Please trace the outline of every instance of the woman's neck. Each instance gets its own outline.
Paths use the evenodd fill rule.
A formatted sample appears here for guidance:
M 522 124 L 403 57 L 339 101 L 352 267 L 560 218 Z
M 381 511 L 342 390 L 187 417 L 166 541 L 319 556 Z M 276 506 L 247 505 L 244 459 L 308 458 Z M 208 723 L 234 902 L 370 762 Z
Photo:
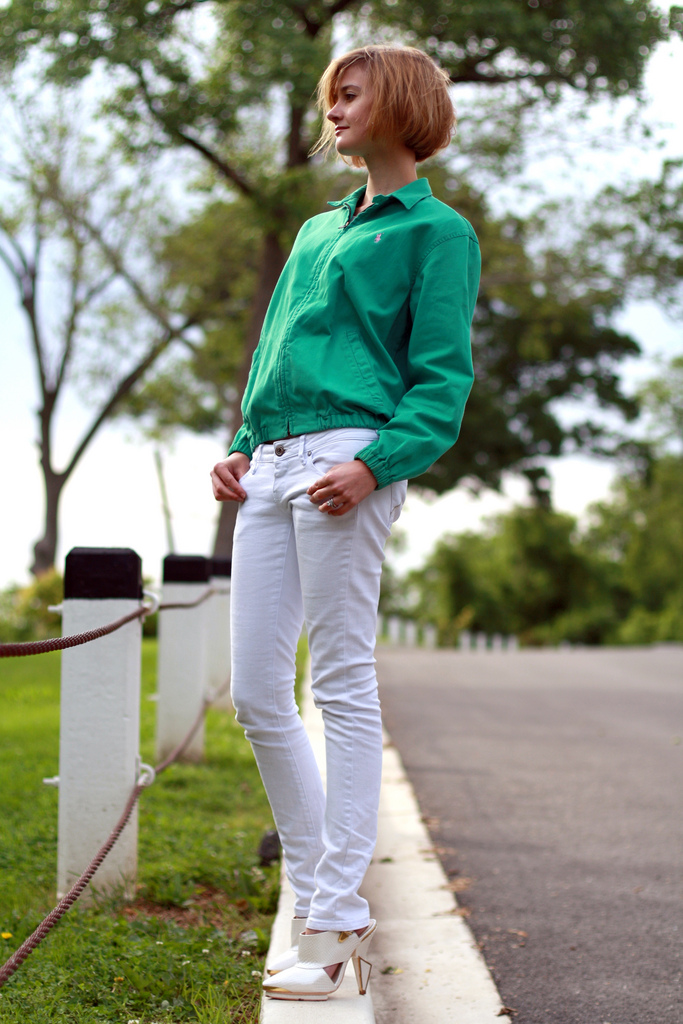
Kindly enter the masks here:
M 370 205 L 376 195 L 387 195 L 417 179 L 415 153 L 401 145 L 400 149 L 394 148 L 386 154 L 373 154 L 372 158 L 365 157 L 368 168 L 368 180 L 365 194 L 360 208 L 365 208 Z

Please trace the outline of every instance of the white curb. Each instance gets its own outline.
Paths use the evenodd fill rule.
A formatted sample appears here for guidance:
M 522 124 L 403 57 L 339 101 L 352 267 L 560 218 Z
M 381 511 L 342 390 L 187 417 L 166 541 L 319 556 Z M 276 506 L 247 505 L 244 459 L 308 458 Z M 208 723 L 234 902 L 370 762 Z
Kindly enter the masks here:
M 369 954 L 374 966 L 368 995 L 359 997 L 353 971 L 349 969 L 339 990 L 327 1002 L 305 1002 L 262 999 L 260 1024 L 322 1024 L 339 1021 L 349 1024 L 373 1024 L 391 1020 L 393 1024 L 428 1024 L 453 1020 L 460 1024 L 500 1024 L 501 999 L 469 929 L 457 912 L 454 896 L 446 889 L 447 879 L 433 849 L 410 784 L 405 775 L 397 752 L 385 737 L 378 843 L 362 889 L 379 924 Z M 289 947 L 293 897 L 284 873 L 278 908 L 272 932 L 268 959 Z M 309 678 L 304 683 L 303 718 L 320 765 L 324 767 L 324 741 L 322 717 L 312 702 Z

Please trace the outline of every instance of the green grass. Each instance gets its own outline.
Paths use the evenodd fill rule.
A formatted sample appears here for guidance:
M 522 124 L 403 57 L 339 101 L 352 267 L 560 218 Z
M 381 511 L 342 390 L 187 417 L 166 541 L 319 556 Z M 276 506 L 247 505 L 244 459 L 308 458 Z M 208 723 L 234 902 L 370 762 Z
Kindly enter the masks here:
M 257 1021 L 261 973 L 277 899 L 279 867 L 259 868 L 256 850 L 263 831 L 274 826 L 248 743 L 230 713 L 210 711 L 207 719 L 205 764 L 172 765 L 140 799 L 139 823 L 138 894 L 134 903 L 108 898 L 87 907 L 76 904 L 0 991 L 1 1024 L 44 1024 L 48 1022 L 165 1024 L 194 1021 L 210 1024 Z M 0 932 L 12 936 L 0 940 L 0 965 L 33 930 L 55 903 L 58 791 L 43 784 L 41 779 L 58 773 L 59 685 L 59 653 L 0 662 Z M 156 641 L 144 641 L 141 759 L 152 764 L 156 705 L 146 698 L 155 690 Z

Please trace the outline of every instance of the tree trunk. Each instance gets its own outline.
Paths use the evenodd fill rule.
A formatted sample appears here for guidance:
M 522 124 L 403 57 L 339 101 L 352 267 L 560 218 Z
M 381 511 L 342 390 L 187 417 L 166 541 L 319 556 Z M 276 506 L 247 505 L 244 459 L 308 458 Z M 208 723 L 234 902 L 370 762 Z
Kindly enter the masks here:
M 249 325 L 246 333 L 243 359 L 237 377 L 237 396 L 233 409 L 231 432 L 233 437 L 241 423 L 241 402 L 247 382 L 253 355 L 258 342 L 270 299 L 287 257 L 283 251 L 276 233 L 272 230 L 264 238 L 258 282 L 253 302 Z M 233 537 L 238 503 L 230 501 L 222 503 L 215 537 L 213 553 L 215 557 L 231 557 Z
M 61 494 L 66 479 L 63 474 L 56 474 L 48 467 L 43 466 L 43 472 L 45 492 L 45 512 L 43 536 L 34 544 L 34 561 L 30 569 L 31 573 L 37 577 L 54 567 L 58 540 L 58 511 Z

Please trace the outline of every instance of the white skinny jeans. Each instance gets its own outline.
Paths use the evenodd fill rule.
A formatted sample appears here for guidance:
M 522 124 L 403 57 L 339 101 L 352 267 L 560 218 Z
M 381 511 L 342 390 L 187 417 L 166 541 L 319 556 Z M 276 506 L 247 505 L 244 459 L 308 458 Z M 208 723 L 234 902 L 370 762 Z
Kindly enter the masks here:
M 287 875 L 295 895 L 295 915 L 308 918 L 308 927 L 324 930 L 355 930 L 369 924 L 369 906 L 357 893 L 375 848 L 382 758 L 381 718 L 374 665 L 376 618 L 384 543 L 406 497 L 406 481 L 376 490 L 347 514 L 337 517 L 320 512 L 305 493 L 308 487 L 336 464 L 353 460 L 355 454 L 378 435 L 373 429 L 346 428 L 315 433 L 258 446 L 241 484 L 248 495 L 238 512 L 233 551 L 232 598 L 232 697 L 238 720 L 252 746 L 283 846 Z M 327 793 L 294 699 L 295 652 L 303 621 L 307 625 L 315 706 L 322 708 L 326 746 Z

